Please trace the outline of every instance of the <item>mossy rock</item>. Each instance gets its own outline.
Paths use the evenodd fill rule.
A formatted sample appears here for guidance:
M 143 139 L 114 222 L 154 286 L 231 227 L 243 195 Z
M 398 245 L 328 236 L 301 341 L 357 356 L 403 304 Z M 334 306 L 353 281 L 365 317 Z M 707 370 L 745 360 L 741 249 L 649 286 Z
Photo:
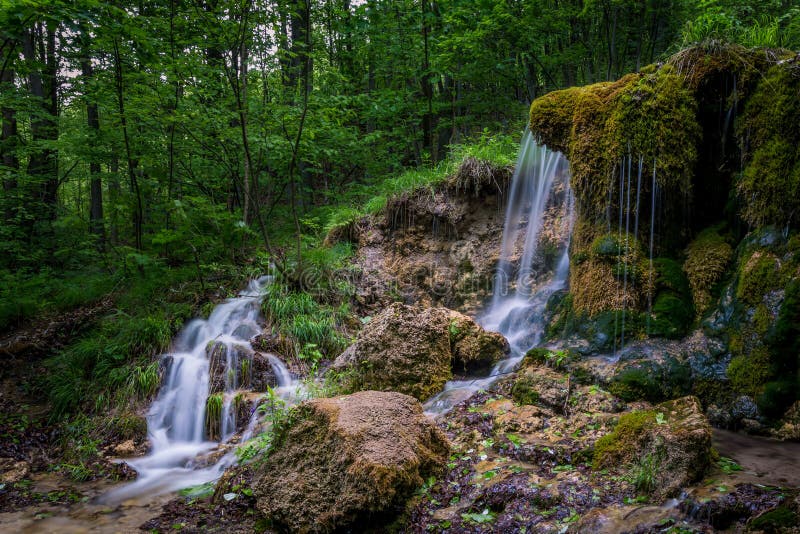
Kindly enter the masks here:
M 620 370 L 611 380 L 607 386 L 610 392 L 626 401 L 646 400 L 652 402 L 656 402 L 688 394 L 691 390 L 692 380 L 689 366 L 672 357 L 667 357 L 662 361 L 646 361 L 633 363 Z
M 728 378 L 730 379 L 732 389 L 736 392 L 748 395 L 755 397 L 761 394 L 765 385 L 771 376 L 770 357 L 768 349 L 762 346 L 746 354 L 736 356 L 732 359 L 727 371 Z
M 352 345 L 336 358 L 331 369 L 342 378 L 341 388 L 346 391 L 374 390 L 402 392 L 424 401 L 440 391 L 455 372 L 468 372 L 487 368 L 509 352 L 508 343 L 501 335 L 484 330 L 471 318 L 444 308 L 427 308 L 395 303 L 376 315 L 363 328 Z
M 651 458 L 652 470 L 650 474 L 654 483 L 654 493 L 661 497 L 675 495 L 682 488 L 702 478 L 714 458 L 711 427 L 703 414 L 701 405 L 695 397 L 683 397 L 654 406 L 652 410 L 636 411 L 622 415 L 611 433 L 600 438 L 595 444 L 592 464 L 594 469 L 614 468 L 634 464 L 644 458 Z
M 783 532 L 790 532 L 800 524 L 800 517 L 797 512 L 791 509 L 787 506 L 780 506 L 754 518 L 747 523 L 747 527 L 748 531 L 772 533 Z
M 632 453 L 631 447 L 639 442 L 656 423 L 656 412 L 651 410 L 630 412 L 620 416 L 612 432 L 603 436 L 597 440 L 594 447 L 592 467 L 596 470 L 619 463 L 621 461 L 629 461 Z
M 304 533 L 313 532 L 382 531 L 382 527 L 392 522 L 424 481 L 441 473 L 451 450 L 446 437 L 423 413 L 420 403 L 410 396 L 392 392 L 365 391 L 345 396 L 307 401 L 295 409 L 292 420 L 266 458 L 261 458 L 253 463 L 255 473 L 253 484 L 258 509 L 278 530 Z
M 719 232 L 718 227 L 712 227 L 701 232 L 690 244 L 686 250 L 686 258 L 683 267 L 690 284 L 694 303 L 698 315 L 702 315 L 709 307 L 716 292 L 715 287 L 721 279 L 728 266 L 733 255 L 733 249 Z
M 752 227 L 773 224 L 783 227 L 795 225 L 800 221 L 800 128 L 800 76 L 793 64 L 775 65 L 766 73 L 753 94 L 747 101 L 743 115 L 738 122 L 739 136 L 746 136 L 748 143 L 744 148 L 745 167 L 737 184 L 737 190 L 742 201 L 742 216 Z
M 512 398 L 516 403 L 524 405 L 535 405 L 539 400 L 539 394 L 536 390 L 532 381 L 522 377 L 515 382 L 512 388 Z
M 517 403 L 528 405 L 541 405 L 559 412 L 563 412 L 570 392 L 569 376 L 542 365 L 529 365 L 520 369 L 515 380 L 512 390 L 512 397 Z
M 691 303 L 670 292 L 663 292 L 658 294 L 652 308 L 652 317 L 650 323 L 648 333 L 652 336 L 663 337 L 677 339 L 682 337 L 687 333 L 694 318 L 694 309 Z
M 779 274 L 780 262 L 776 256 L 758 249 L 743 263 L 738 282 L 736 296 L 739 301 L 752 306 L 756 306 L 763 301 L 766 293 L 779 287 Z

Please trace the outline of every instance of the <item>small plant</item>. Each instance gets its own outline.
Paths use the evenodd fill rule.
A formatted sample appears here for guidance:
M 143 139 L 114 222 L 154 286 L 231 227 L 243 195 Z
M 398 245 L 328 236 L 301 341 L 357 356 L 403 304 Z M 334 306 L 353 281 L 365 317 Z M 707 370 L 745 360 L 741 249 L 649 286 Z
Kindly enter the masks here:
M 717 464 L 722 471 L 726 474 L 731 474 L 734 472 L 741 471 L 742 467 L 736 462 L 730 458 L 726 457 L 720 457 Z
M 496 514 L 489 509 L 485 509 L 480 513 L 462 513 L 461 517 L 464 522 L 468 524 L 473 524 L 477 525 L 484 524 L 489 524 L 494 522 L 496 518 Z
M 213 440 L 220 438 L 222 412 L 223 410 L 223 396 L 221 393 L 217 393 L 208 397 L 206 403 L 206 431 L 209 438 Z
M 630 471 L 630 481 L 633 483 L 637 490 L 646 494 L 651 494 L 656 488 L 657 480 L 661 462 L 659 456 L 655 454 L 647 454 L 640 459 L 638 463 L 634 464 Z

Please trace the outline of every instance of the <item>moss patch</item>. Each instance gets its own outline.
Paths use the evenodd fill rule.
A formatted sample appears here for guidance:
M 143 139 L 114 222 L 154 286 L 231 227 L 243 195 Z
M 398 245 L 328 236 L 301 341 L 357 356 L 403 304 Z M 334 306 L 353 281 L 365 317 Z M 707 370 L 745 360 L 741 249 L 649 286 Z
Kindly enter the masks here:
M 719 282 L 727 267 L 733 254 L 733 250 L 719 232 L 717 226 L 702 231 L 690 244 L 686 250 L 686 260 L 682 266 L 690 283 L 693 301 L 698 315 L 702 315 L 712 303 L 715 285 Z
M 800 222 L 800 132 L 800 73 L 793 63 L 773 66 L 764 76 L 746 105 L 744 114 L 738 125 L 739 136 L 746 140 L 742 151 L 746 165 L 736 188 L 742 201 L 742 216 L 751 225 L 775 224 L 782 227 Z
M 656 411 L 636 411 L 622 415 L 611 433 L 605 435 L 598 439 L 595 445 L 592 464 L 594 469 L 600 469 L 629 461 L 638 444 L 650 428 L 656 425 Z

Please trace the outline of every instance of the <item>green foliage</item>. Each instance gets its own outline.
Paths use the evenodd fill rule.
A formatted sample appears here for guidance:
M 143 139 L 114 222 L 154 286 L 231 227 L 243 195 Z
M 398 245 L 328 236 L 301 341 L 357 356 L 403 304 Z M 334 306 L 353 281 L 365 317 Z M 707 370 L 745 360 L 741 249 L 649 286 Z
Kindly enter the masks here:
M 647 494 L 651 494 L 656 490 L 658 475 L 661 468 L 661 461 L 657 454 L 646 454 L 631 466 L 629 473 L 630 479 L 637 491 Z
M 726 474 L 731 474 L 738 471 L 742 471 L 742 467 L 732 459 L 725 457 L 720 457 L 717 462 L 720 469 Z
M 288 292 L 279 285 L 274 283 L 268 290 L 261 305 L 267 319 L 283 337 L 291 342 L 294 353 L 299 356 L 307 347 L 313 346 L 314 350 L 329 358 L 335 357 L 346 345 L 347 341 L 337 324 L 337 312 L 331 305 L 318 303 L 308 292 Z
M 244 463 L 255 460 L 262 461 L 266 459 L 274 448 L 281 444 L 287 432 L 294 420 L 296 408 L 288 406 L 286 402 L 278 396 L 272 388 L 268 389 L 257 410 L 264 415 L 264 420 L 268 429 L 236 448 L 236 455 L 239 462 Z
M 221 430 L 223 406 L 224 401 L 222 393 L 217 393 L 209 396 L 206 400 L 205 415 L 205 423 L 206 435 L 211 440 L 217 440 L 221 438 L 220 434 Z

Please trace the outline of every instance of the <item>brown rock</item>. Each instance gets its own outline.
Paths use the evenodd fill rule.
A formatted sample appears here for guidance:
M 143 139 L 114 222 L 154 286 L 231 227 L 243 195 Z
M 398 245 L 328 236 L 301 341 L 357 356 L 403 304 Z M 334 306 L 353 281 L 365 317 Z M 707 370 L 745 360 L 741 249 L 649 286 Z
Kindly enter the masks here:
M 438 473 L 448 458 L 449 445 L 443 433 L 423 415 L 421 405 L 410 396 L 392 392 L 367 391 L 345 396 L 307 401 L 296 409 L 291 427 L 278 437 L 278 446 L 261 462 L 256 462 L 254 486 L 258 509 L 277 526 L 292 532 L 327 532 L 354 527 L 362 529 L 391 521 L 393 514 L 427 478 Z
M 11 484 L 16 483 L 27 477 L 30 472 L 30 463 L 23 461 L 16 461 L 12 458 L 2 458 L 0 461 L 0 482 L 7 484 Z
M 136 453 L 137 449 L 133 439 L 129 439 L 120 443 L 113 447 L 113 453 L 118 456 L 123 457 L 127 457 L 132 456 Z
M 485 331 L 471 319 L 463 315 L 444 308 L 426 308 L 395 303 L 374 317 L 360 332 L 355 342 L 334 361 L 333 370 L 348 371 L 350 390 L 389 390 L 408 394 L 424 401 L 442 389 L 446 381 L 452 377 L 452 366 L 465 370 L 489 366 L 508 351 L 508 344 L 502 336 Z

